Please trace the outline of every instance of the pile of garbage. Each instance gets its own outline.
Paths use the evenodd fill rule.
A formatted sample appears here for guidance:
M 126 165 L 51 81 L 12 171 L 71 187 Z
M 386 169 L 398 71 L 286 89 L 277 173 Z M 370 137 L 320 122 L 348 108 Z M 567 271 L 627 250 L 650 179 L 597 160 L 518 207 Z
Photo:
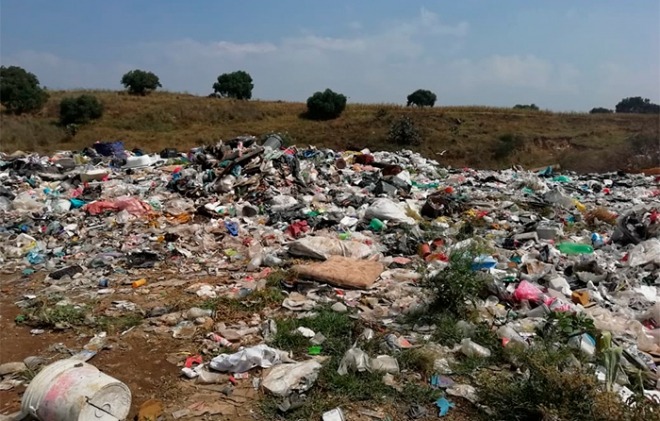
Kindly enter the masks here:
M 610 331 L 628 363 L 656 376 L 660 347 L 660 189 L 658 177 L 623 173 L 588 174 L 558 173 L 555 166 L 532 172 L 517 167 L 496 172 L 447 167 L 412 152 L 339 151 L 285 146 L 281 136 L 273 134 L 261 138 L 246 136 L 182 152 L 170 148 L 156 154 L 125 150 L 121 142 L 100 142 L 79 152 L 64 151 L 48 156 L 19 153 L 0 155 L 0 266 L 3 274 L 47 272 L 46 287 L 25 298 L 21 305 L 51 293 L 93 297 L 142 288 L 178 285 L 202 298 L 243 298 L 264 288 L 267 276 L 280 268 L 293 276 L 283 282 L 282 310 L 304 316 L 324 305 L 399 333 L 387 339 L 398 348 L 430 341 L 424 330 L 401 332 L 400 316 L 425 309 L 431 300 L 423 282 L 446 269 L 457 250 L 477 250 L 471 270 L 490 276 L 492 293 L 477 302 L 480 318 L 494 326 L 504 342 L 532 343 L 539 327 L 550 313 L 585 314 L 599 331 Z M 188 362 L 182 371 L 189 379 L 207 379 L 222 372 L 243 373 L 257 367 L 271 370 L 260 385 L 279 398 L 310 390 L 323 363 L 322 355 L 297 363 L 286 352 L 265 345 L 275 322 L 256 318 L 238 326 L 215 325 L 212 337 L 203 339 L 211 346 L 235 348 L 203 364 Z M 155 306 L 147 316 L 162 321 L 148 328 L 183 339 L 194 337 L 199 326 L 213 320 L 213 312 L 199 308 L 176 312 Z M 397 360 L 387 355 L 370 357 L 356 346 L 347 352 L 340 370 L 398 372 Z M 594 356 L 597 339 L 585 333 L 572 339 L 571 345 Z M 467 338 L 453 352 L 486 356 L 490 351 Z M 144 270 L 186 277 L 155 282 L 141 275 Z M 223 283 L 196 282 L 203 276 L 223 277 Z M 623 397 L 633 393 L 622 383 L 616 388 Z M 132 302 L 116 302 L 117 311 L 131 307 Z M 260 344 L 238 348 L 249 337 Z M 648 395 L 660 394 L 660 381 Z

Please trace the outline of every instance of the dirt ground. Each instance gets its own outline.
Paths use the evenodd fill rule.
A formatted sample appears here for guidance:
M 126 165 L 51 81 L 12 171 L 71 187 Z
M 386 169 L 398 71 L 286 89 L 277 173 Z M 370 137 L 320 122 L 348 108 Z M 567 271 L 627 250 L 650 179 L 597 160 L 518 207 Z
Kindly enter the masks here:
M 239 380 L 232 394 L 226 397 L 222 391 L 225 386 L 219 385 L 201 386 L 181 377 L 181 366 L 186 357 L 199 352 L 198 334 L 195 339 L 174 339 L 170 333 L 161 333 L 146 321 L 124 333 L 118 332 L 110 333 L 106 349 L 102 349 L 88 362 L 107 374 L 125 383 L 132 392 L 132 405 L 128 420 L 136 419 L 141 406 L 153 398 L 163 403 L 163 420 L 174 420 L 173 412 L 188 409 L 188 416 L 183 420 L 258 420 L 265 419 L 260 410 L 260 402 L 264 395 L 252 387 L 251 379 Z M 83 329 L 49 330 L 37 335 L 30 334 L 32 327 L 16 323 L 15 319 L 22 311 L 16 304 L 25 295 L 44 287 L 44 275 L 38 273 L 27 277 L 1 275 L 0 280 L 0 363 L 21 361 L 30 356 L 38 356 L 50 362 L 71 356 L 61 348 L 67 348 L 74 352 L 80 351 L 95 332 Z M 144 310 L 163 303 L 185 302 L 188 306 L 192 298 L 184 290 L 190 280 L 176 287 L 168 287 L 136 290 L 126 294 L 112 294 L 94 302 L 95 312 L 109 307 L 112 300 L 127 300 L 135 303 Z M 389 415 L 392 420 L 405 419 L 405 408 L 396 408 L 392 405 L 362 403 L 342 409 L 349 420 L 368 421 L 379 419 L 359 414 L 360 410 L 367 409 Z M 19 386 L 10 390 L 0 391 L 0 414 L 9 415 L 19 411 L 25 386 Z M 467 403 L 456 400 L 457 405 L 444 420 L 465 420 L 474 419 L 472 410 Z M 225 312 L 224 319 L 232 319 L 246 314 L 229 314 Z M 422 419 L 438 419 L 434 409 L 430 407 L 432 416 Z M 155 277 L 154 273 L 145 273 L 149 277 Z M 56 343 L 65 345 L 55 349 Z

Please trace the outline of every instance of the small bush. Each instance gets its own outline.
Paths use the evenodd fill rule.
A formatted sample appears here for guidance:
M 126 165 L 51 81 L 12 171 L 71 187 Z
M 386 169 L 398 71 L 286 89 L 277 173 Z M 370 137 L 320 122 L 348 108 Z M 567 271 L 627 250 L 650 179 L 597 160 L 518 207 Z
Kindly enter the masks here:
M 513 108 L 513 109 L 520 110 L 527 110 L 538 111 L 539 109 L 539 107 L 537 105 L 533 104 L 525 105 L 527 104 L 516 104 Z
M 401 146 L 420 145 L 422 140 L 419 130 L 413 121 L 408 116 L 404 116 L 391 123 L 388 134 L 388 141 Z
M 510 134 L 507 134 L 500 136 L 499 141 L 496 145 L 493 152 L 493 157 L 497 160 L 501 160 L 507 158 L 514 152 L 522 147 L 524 143 L 523 139 L 517 136 Z
M 639 97 L 630 97 L 622 99 L 615 107 L 616 113 L 627 113 L 650 114 L 660 114 L 660 105 L 649 102 L 651 101 L 647 98 L 643 98 L 638 96 Z
M 407 96 L 407 106 L 414 105 L 420 107 L 433 107 L 437 99 L 437 95 L 428 90 L 419 89 Z
M 660 142 L 657 136 L 649 135 L 638 135 L 631 138 L 627 141 L 627 150 L 630 156 L 628 158 L 630 166 L 641 168 L 650 168 L 660 165 Z
M 218 76 L 217 81 L 213 85 L 214 93 L 222 97 L 227 97 L 242 100 L 247 100 L 251 99 L 254 86 L 252 77 L 246 72 L 241 70 L 236 72 L 226 73 Z
M 603 384 L 598 381 L 592 369 L 575 362 L 570 350 L 564 347 L 549 346 L 541 343 L 526 350 L 508 351 L 512 366 L 512 371 L 482 372 L 478 379 L 480 403 L 492 410 L 483 419 L 538 421 L 549 420 L 612 421 L 659 420 L 660 406 L 638 395 L 635 399 L 638 404 L 633 407 L 624 402 L 614 393 L 605 391 Z
M 59 110 L 60 125 L 61 124 L 65 126 L 73 124 L 76 125 L 86 124 L 95 119 L 100 118 L 103 114 L 103 105 L 95 96 L 85 94 L 77 97 L 63 98 L 60 103 Z
M 131 95 L 140 95 L 144 96 L 162 86 L 157 75 L 151 72 L 136 69 L 128 72 L 122 76 L 121 82 Z
M 39 86 L 39 81 L 35 75 L 17 66 L 0 66 L 0 102 L 6 109 L 10 113 L 19 114 L 39 111 L 44 105 L 49 97 L 48 93 L 44 89 Z
M 347 98 L 342 94 L 336 93 L 329 89 L 322 92 L 317 92 L 307 99 L 307 114 L 309 118 L 321 120 L 338 118 L 346 107 Z
M 547 315 L 544 325 L 538 333 L 543 338 L 547 341 L 565 343 L 571 338 L 577 336 L 587 333 L 596 338 L 596 329 L 593 321 L 594 320 L 582 313 L 558 312 L 552 312 Z
M 425 281 L 425 286 L 433 290 L 434 298 L 430 308 L 453 315 L 465 319 L 475 307 L 475 301 L 478 295 L 487 285 L 489 278 L 484 273 L 472 270 L 473 257 L 477 254 L 474 250 L 465 249 L 452 252 L 449 257 L 449 266 L 433 277 Z
M 613 110 L 602 107 L 595 107 L 597 108 L 593 108 L 588 112 L 591 114 L 608 114 L 613 113 Z

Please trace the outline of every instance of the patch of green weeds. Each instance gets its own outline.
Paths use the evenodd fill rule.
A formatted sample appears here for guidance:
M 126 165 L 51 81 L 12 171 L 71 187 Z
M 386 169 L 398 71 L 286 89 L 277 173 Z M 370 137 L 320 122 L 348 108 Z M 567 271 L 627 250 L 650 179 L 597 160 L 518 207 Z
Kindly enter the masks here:
M 417 383 L 408 383 L 405 384 L 401 393 L 399 394 L 398 399 L 407 404 L 416 404 L 433 402 L 443 395 L 443 392 L 437 389 L 432 388 L 428 386 Z
M 524 141 L 521 137 L 510 134 L 506 134 L 499 137 L 499 141 L 493 149 L 493 158 L 498 161 L 507 159 L 515 152 L 520 150 L 524 145 Z
M 596 339 L 597 333 L 593 320 L 585 314 L 581 313 L 557 312 L 550 312 L 546 317 L 545 322 L 539 330 L 538 333 L 542 338 L 549 342 L 555 342 L 566 343 L 570 338 L 587 333 Z
M 604 421 L 652 419 L 653 418 L 635 418 L 631 408 L 620 400 L 617 396 L 604 390 L 604 385 L 599 382 L 589 366 L 576 363 L 570 350 L 565 347 L 550 346 L 542 342 L 524 350 L 508 351 L 512 366 L 520 370 L 493 372 L 482 372 L 478 380 L 480 392 L 480 403 L 490 408 L 492 412 L 483 419 L 532 420 L 600 420 Z M 656 418 L 660 407 L 656 406 Z
M 326 308 L 319 310 L 316 316 L 300 319 L 283 319 L 277 320 L 277 333 L 273 341 L 273 346 L 285 350 L 290 351 L 295 355 L 305 355 L 309 346 L 311 346 L 311 341 L 295 330 L 299 327 L 305 327 L 310 329 L 317 333 L 323 334 L 326 338 L 322 345 L 322 355 L 342 356 L 351 347 L 357 326 L 357 322 L 349 317 L 346 313 L 338 313 Z
M 253 292 L 243 297 L 239 298 L 219 297 L 208 299 L 198 304 L 199 308 L 209 309 L 219 311 L 260 311 L 271 306 L 279 306 L 285 298 L 285 296 L 279 287 L 276 286 L 272 280 L 273 286 L 267 286 L 264 288 Z
M 311 345 L 310 340 L 295 330 L 299 325 L 298 320 L 290 319 L 282 319 L 277 321 L 277 332 L 273 340 L 272 345 L 277 348 L 288 351 L 294 356 L 306 355 L 308 349 Z
M 260 311 L 268 307 L 277 305 L 278 307 L 286 297 L 278 287 L 266 287 L 266 288 L 255 291 L 239 300 L 240 305 L 249 310 L 256 311 Z
M 291 273 L 283 270 L 275 270 L 268 275 L 266 279 L 266 288 L 281 288 L 281 282 L 288 280 L 292 275 Z
M 67 327 L 72 327 L 84 325 L 85 323 L 87 308 L 83 306 L 68 305 L 57 305 L 44 301 L 36 301 L 26 308 L 24 313 L 16 317 L 15 321 L 18 323 L 24 323 L 30 326 L 40 328 Z
M 461 376 L 465 376 L 469 375 L 474 374 L 474 372 L 482 368 L 490 365 L 490 358 L 486 358 L 475 356 L 460 356 L 451 366 L 452 371 L 457 375 Z
M 429 309 L 435 312 L 447 313 L 460 318 L 466 318 L 475 306 L 475 301 L 478 295 L 486 286 L 489 281 L 488 276 L 482 272 L 472 270 L 473 259 L 479 253 L 472 249 L 461 249 L 451 253 L 449 257 L 449 265 L 433 277 L 425 280 L 424 285 L 434 293 L 434 298 Z
M 382 380 L 383 373 L 366 371 L 354 373 L 350 372 L 343 376 L 338 374 L 337 371 L 341 358 L 334 358 L 322 368 L 317 381 L 318 388 L 325 390 L 338 396 L 344 396 L 348 398 L 352 401 L 368 401 L 381 402 L 394 394 L 395 389 L 384 384 Z
M 463 334 L 457 325 L 458 319 L 453 315 L 446 313 L 439 313 L 436 317 L 434 321 L 436 328 L 432 336 L 434 340 L 443 345 L 452 346 L 460 342 L 463 338 Z
M 422 348 L 414 348 L 412 349 L 405 349 L 396 355 L 401 370 L 408 370 L 422 373 L 425 376 L 433 374 L 435 357 L 433 353 Z
M 135 313 L 131 313 L 115 317 L 103 316 L 98 317 L 96 323 L 97 327 L 111 334 L 123 332 L 142 323 L 143 319 L 142 315 Z

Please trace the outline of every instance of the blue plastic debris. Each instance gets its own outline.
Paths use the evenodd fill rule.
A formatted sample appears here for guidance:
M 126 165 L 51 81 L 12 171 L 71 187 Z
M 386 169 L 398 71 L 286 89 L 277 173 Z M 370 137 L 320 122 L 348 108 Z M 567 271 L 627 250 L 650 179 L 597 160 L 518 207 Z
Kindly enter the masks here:
M 473 260 L 472 267 L 473 271 L 492 269 L 497 265 L 498 261 L 494 258 L 490 256 L 484 255 L 480 255 Z
M 438 375 L 436 374 L 431 377 L 430 381 L 430 385 L 435 388 L 445 388 L 453 386 L 455 383 L 451 378 L 444 376 Z
M 448 414 L 449 409 L 455 407 L 455 403 L 448 401 L 446 398 L 442 397 L 435 402 L 436 405 L 439 409 L 439 416 L 444 416 Z
M 73 198 L 68 200 L 72 203 L 71 204 L 72 208 L 79 208 L 85 205 L 86 202 L 85 201 L 80 199 Z
M 231 221 L 227 221 L 226 223 L 225 221 L 225 226 L 232 237 L 233 236 L 238 236 L 238 224 L 235 222 Z

